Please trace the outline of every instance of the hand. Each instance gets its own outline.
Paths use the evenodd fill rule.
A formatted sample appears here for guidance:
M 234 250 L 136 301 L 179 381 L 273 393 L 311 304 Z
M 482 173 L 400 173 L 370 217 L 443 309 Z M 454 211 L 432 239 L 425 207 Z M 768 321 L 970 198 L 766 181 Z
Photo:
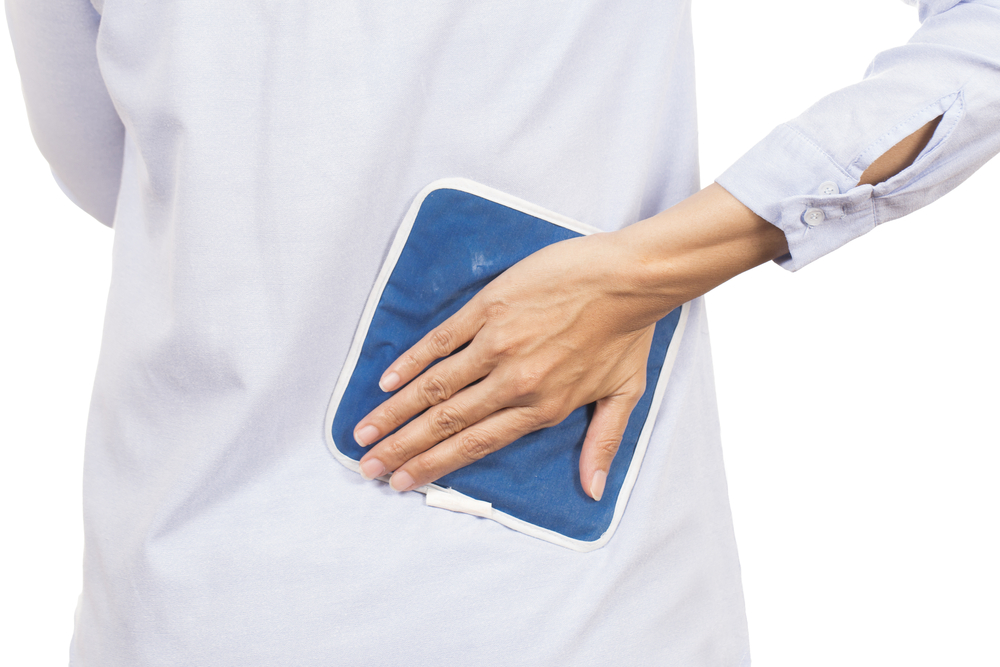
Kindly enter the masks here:
M 494 280 L 457 313 L 429 334 L 387 368 L 380 384 L 384 390 L 403 389 L 359 422 L 354 435 L 361 444 L 370 444 L 426 409 L 425 413 L 382 441 L 361 460 L 363 474 L 371 479 L 393 469 L 392 487 L 401 491 L 425 484 L 499 449 L 530 432 L 559 423 L 578 406 L 597 403 L 580 458 L 581 482 L 593 498 L 601 499 L 605 479 L 631 413 L 645 389 L 646 365 L 655 324 L 664 305 L 638 295 L 625 268 L 635 265 L 628 246 L 613 233 L 573 239 L 540 250 Z M 465 349 L 447 357 L 467 342 Z M 429 368 L 432 361 L 449 357 Z
M 595 500 L 601 499 L 607 474 L 632 410 L 644 391 L 646 363 L 655 322 L 679 305 L 702 294 L 739 273 L 788 252 L 783 232 L 752 212 L 715 183 L 667 211 L 618 231 L 571 239 L 543 248 L 500 275 L 458 312 L 428 334 L 387 368 L 379 384 L 384 391 L 400 391 L 360 421 L 353 434 L 361 446 L 379 443 L 360 460 L 362 475 L 369 479 L 394 471 L 390 483 L 397 492 L 413 489 L 471 463 L 533 431 L 558 423 L 578 406 L 597 403 L 580 456 L 581 484 Z

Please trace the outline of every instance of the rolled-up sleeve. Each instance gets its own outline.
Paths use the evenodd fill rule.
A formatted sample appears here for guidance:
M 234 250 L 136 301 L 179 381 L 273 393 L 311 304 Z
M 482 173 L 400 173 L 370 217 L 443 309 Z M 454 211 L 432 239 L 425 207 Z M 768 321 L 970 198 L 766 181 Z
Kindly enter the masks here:
M 74 202 L 88 213 L 107 225 L 112 225 L 121 175 L 124 140 L 124 128 L 105 86 L 98 66 L 97 45 L 100 17 L 89 0 L 5 0 L 6 15 L 22 85 L 28 117 L 35 140 L 52 169 L 58 184 Z
M 1000 151 L 1000 0 L 912 0 L 920 11 L 921 27 L 907 44 L 878 54 L 861 82 L 825 97 L 800 116 L 776 128 L 718 178 L 717 182 L 759 215 L 784 231 L 790 252 L 776 262 L 794 271 L 887 221 L 904 216 L 950 191 Z M 911 165 L 893 177 L 876 185 L 857 185 L 864 170 L 889 149 L 933 119 L 942 117 L 929 143 Z

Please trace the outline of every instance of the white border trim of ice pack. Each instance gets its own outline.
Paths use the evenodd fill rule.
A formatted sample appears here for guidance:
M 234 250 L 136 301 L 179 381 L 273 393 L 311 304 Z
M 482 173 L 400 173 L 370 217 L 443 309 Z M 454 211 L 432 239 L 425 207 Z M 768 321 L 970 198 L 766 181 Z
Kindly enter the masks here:
M 484 185 L 462 178 L 446 178 L 432 182 L 417 195 L 398 230 L 364 309 L 346 361 L 334 389 L 325 418 L 325 436 L 328 448 L 336 459 L 347 468 L 361 474 L 358 462 L 340 452 L 332 436 L 332 426 L 339 405 L 355 369 L 375 311 L 394 268 L 401 254 L 423 201 L 431 192 L 442 189 L 452 189 L 475 195 L 585 235 L 602 231 Z M 655 420 L 677 355 L 687 322 L 690 304 L 684 304 L 675 330 L 669 345 L 644 425 L 639 437 L 631 462 L 617 499 L 614 515 L 608 528 L 597 540 L 587 541 L 571 538 L 552 530 L 540 527 L 493 508 L 490 518 L 516 531 L 580 552 L 588 552 L 604 546 L 610 539 L 619 524 L 638 475 L 651 435 Z M 479 505 L 483 503 L 450 488 L 430 484 L 414 489 L 426 494 L 429 489 L 436 489 L 453 496 L 460 501 L 467 500 Z

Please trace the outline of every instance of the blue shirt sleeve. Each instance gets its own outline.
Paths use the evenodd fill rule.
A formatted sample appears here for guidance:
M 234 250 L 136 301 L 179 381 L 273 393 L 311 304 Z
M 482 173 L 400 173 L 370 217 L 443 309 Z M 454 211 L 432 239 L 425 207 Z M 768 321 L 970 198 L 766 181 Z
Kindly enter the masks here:
M 861 82 L 827 96 L 798 117 L 777 127 L 716 180 L 719 184 L 759 215 L 784 231 L 790 252 L 776 262 L 793 271 L 828 253 L 882 223 L 906 215 L 950 191 L 1000 151 L 1000 0 L 907 0 L 919 7 L 921 27 L 907 44 L 878 54 Z M 888 149 L 940 115 L 941 121 L 927 146 L 907 169 L 878 185 L 857 185 L 863 172 Z

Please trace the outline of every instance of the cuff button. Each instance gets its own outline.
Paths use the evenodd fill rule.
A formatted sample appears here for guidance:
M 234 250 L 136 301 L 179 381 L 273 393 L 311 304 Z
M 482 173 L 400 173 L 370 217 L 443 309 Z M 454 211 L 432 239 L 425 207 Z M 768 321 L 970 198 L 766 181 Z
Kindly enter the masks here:
M 835 182 L 831 181 L 825 181 L 819 186 L 818 190 L 819 194 L 826 196 L 841 194 L 839 188 Z
M 802 218 L 804 223 L 810 227 L 814 227 L 822 224 L 825 220 L 825 214 L 821 209 L 815 208 L 811 208 L 806 210 Z

